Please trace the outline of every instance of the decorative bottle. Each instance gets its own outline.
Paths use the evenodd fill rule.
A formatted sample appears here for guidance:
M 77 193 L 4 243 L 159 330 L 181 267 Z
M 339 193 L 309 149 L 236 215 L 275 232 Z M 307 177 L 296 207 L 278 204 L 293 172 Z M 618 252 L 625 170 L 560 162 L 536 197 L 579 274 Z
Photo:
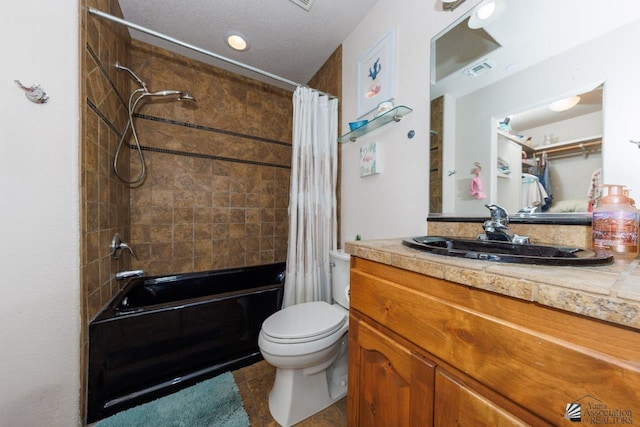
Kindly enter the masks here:
M 592 230 L 593 248 L 597 250 L 603 250 L 616 253 L 634 255 L 638 253 L 638 210 L 630 205 L 630 200 L 624 193 L 624 186 L 620 185 L 615 185 L 607 184 L 602 187 L 607 189 L 607 195 L 602 198 L 601 203 L 593 212 Z

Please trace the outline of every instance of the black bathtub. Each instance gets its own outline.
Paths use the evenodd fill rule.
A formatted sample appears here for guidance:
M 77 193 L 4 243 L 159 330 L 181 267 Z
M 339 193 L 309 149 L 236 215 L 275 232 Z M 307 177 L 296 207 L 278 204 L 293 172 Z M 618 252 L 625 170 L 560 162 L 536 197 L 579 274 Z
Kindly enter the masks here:
M 89 350 L 87 422 L 90 423 L 125 409 L 167 394 L 228 370 L 245 366 L 261 359 L 257 341 L 262 322 L 281 307 L 285 270 L 285 262 L 268 265 L 162 277 L 146 277 L 131 279 L 89 325 Z

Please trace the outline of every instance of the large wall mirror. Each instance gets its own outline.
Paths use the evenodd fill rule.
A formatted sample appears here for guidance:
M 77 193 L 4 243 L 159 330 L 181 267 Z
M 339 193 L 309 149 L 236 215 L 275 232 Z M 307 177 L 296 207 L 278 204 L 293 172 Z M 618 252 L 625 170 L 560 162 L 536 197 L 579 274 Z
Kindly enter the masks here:
M 431 213 L 444 212 L 459 215 L 486 215 L 485 203 L 499 203 L 512 213 L 529 206 L 535 206 L 538 212 L 588 212 L 592 198 L 591 188 L 607 176 L 602 157 L 607 155 L 607 135 L 604 117 L 615 112 L 606 110 L 608 88 L 620 74 L 619 66 L 625 56 L 638 54 L 627 44 L 637 45 L 638 32 L 632 33 L 633 23 L 640 15 L 603 0 L 597 0 L 587 8 L 583 0 L 483 0 L 431 41 Z M 494 15 L 482 21 L 477 14 L 482 5 L 495 2 Z

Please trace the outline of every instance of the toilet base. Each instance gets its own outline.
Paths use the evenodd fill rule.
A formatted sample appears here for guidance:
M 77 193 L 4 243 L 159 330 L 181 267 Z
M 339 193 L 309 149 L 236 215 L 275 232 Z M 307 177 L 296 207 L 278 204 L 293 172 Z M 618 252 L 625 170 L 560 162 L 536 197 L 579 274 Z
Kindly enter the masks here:
M 332 365 L 326 369 L 319 372 L 311 373 L 304 369 L 277 369 L 274 384 L 269 396 L 269 408 L 272 416 L 280 425 L 287 427 L 295 424 L 326 408 L 347 395 L 347 367 L 348 359 L 345 344 L 339 353 L 341 353 Z M 342 339 L 346 341 L 346 336 Z

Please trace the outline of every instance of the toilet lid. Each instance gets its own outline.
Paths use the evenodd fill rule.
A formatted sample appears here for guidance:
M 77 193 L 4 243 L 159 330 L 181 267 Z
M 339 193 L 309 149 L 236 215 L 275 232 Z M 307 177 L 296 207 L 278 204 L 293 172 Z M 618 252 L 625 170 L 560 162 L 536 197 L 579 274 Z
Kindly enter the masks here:
M 312 302 L 308 303 L 303 303 L 285 308 L 275 313 L 266 319 L 261 327 L 266 339 L 270 337 L 278 340 L 288 340 L 300 342 L 315 340 L 330 335 L 341 328 L 347 321 L 347 316 L 345 312 L 325 302 Z

